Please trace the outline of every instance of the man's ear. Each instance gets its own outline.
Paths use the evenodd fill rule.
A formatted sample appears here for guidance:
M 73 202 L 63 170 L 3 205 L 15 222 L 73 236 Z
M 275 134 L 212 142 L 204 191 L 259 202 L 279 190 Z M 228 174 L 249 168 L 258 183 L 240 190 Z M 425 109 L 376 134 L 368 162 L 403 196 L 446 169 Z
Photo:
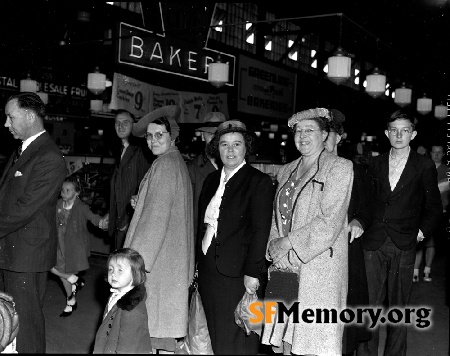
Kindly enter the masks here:
M 337 146 L 340 142 L 342 138 L 343 137 L 339 134 L 336 134 L 336 144 Z
M 26 110 L 26 111 L 25 115 L 29 123 L 33 124 L 36 121 L 37 117 L 35 113 L 31 110 Z

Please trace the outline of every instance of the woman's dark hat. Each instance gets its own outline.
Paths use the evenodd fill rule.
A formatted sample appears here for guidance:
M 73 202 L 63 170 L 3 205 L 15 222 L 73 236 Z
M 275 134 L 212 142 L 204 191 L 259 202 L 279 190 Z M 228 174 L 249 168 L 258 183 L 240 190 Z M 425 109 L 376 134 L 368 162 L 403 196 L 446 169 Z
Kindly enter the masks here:
M 138 122 L 133 125 L 132 134 L 138 137 L 142 137 L 145 135 L 148 125 L 156 119 L 163 117 L 167 118 L 169 122 L 171 130 L 171 139 L 174 140 L 179 136 L 180 129 L 177 123 L 177 121 L 180 115 L 181 111 L 180 107 L 177 105 L 168 105 L 156 109 L 142 117 Z
M 330 109 L 331 117 L 332 124 L 333 123 L 338 125 L 342 125 L 345 120 L 345 116 L 343 113 L 336 109 Z
M 217 137 L 219 137 L 227 133 L 235 132 L 246 133 L 250 133 L 251 135 L 251 132 L 247 130 L 245 124 L 242 122 L 238 120 L 230 120 L 224 122 L 217 127 L 216 136 Z
M 340 135 L 344 134 L 344 128 L 343 124 L 345 120 L 345 116 L 343 113 L 336 109 L 330 109 L 329 112 L 330 110 L 331 122 L 330 120 L 331 130 L 333 131 Z

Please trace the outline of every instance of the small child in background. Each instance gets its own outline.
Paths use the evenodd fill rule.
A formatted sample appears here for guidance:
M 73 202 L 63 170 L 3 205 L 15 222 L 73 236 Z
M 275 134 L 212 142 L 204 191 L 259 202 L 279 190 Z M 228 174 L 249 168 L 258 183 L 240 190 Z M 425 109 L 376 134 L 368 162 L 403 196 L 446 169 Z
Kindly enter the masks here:
M 61 191 L 61 197 L 58 201 L 56 206 L 58 243 L 57 244 L 57 265 L 51 269 L 51 272 L 59 277 L 63 284 L 67 299 L 66 306 L 60 317 L 67 317 L 71 315 L 73 310 L 77 309 L 76 293 L 84 286 L 85 280 L 76 274 L 90 268 L 88 258 L 90 254 L 90 234 L 87 227 L 87 222 L 90 221 L 95 225 L 104 228 L 105 222 L 99 215 L 92 213 L 88 205 L 79 199 L 77 199 L 81 190 L 76 177 L 68 176 L 63 183 Z
M 134 250 L 129 248 L 123 248 L 114 251 L 109 257 L 107 262 L 108 270 L 108 282 L 112 288 L 108 304 L 105 309 L 102 322 L 96 334 L 94 349 L 93 353 L 152 353 L 151 341 L 148 326 L 148 317 L 145 302 L 147 297 L 145 285 L 146 277 L 145 265 L 142 256 Z

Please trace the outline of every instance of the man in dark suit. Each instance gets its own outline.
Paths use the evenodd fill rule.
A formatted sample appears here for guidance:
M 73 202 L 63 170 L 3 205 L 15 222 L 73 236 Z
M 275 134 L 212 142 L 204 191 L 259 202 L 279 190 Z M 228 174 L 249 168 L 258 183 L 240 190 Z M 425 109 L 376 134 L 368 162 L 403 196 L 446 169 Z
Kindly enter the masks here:
M 417 134 L 414 117 L 409 111 L 398 110 L 389 117 L 385 133 L 391 144 L 390 151 L 373 159 L 369 168 L 373 190 L 373 221 L 362 237 L 369 292 L 369 300 L 372 307 L 381 307 L 387 294 L 389 308 L 400 308 L 408 305 L 412 285 L 416 246 L 418 242 L 432 235 L 441 218 L 442 210 L 437 182 L 437 173 L 435 165 L 429 158 L 419 154 L 410 148 L 409 143 Z M 384 355 L 406 355 L 406 344 L 407 332 L 406 325 L 388 325 Z M 379 331 L 377 327 L 365 350 L 368 355 L 378 355 Z
M 56 263 L 56 247 L 57 243 L 56 224 L 56 203 L 67 171 L 65 161 L 60 150 L 44 129 L 43 121 L 45 114 L 45 107 L 39 96 L 34 93 L 25 92 L 10 97 L 5 106 L 6 121 L 5 125 L 14 137 L 22 141 L 18 149 L 10 158 L 0 179 L 0 289 L 13 297 L 19 317 L 19 329 L 16 346 L 18 353 L 46 353 L 45 323 L 42 311 L 47 280 L 47 273 Z
M 202 153 L 201 153 L 190 161 L 186 163 L 192 184 L 193 190 L 193 198 L 194 207 L 193 205 L 194 217 L 194 237 L 197 238 L 198 228 L 198 205 L 200 196 L 204 181 L 209 174 L 221 168 L 222 164 L 220 160 L 208 155 L 206 148 L 214 136 L 218 126 L 223 122 L 225 122 L 225 115 L 219 112 L 210 112 L 205 115 L 204 122 L 204 126 L 197 129 L 201 134 L 202 140 L 206 143 L 205 148 Z
M 146 144 L 140 146 L 137 142 L 139 139 L 131 135 L 132 130 L 135 120 L 134 115 L 126 110 L 121 109 L 117 111 L 115 121 L 115 130 L 122 144 L 121 154 L 118 158 L 111 180 L 109 218 L 109 223 L 108 227 L 109 235 L 114 238 L 112 246 L 112 250 L 122 248 L 131 219 L 134 211 L 130 202 L 133 195 L 137 194 L 141 180 L 150 167 L 154 159 L 153 155 L 147 148 Z

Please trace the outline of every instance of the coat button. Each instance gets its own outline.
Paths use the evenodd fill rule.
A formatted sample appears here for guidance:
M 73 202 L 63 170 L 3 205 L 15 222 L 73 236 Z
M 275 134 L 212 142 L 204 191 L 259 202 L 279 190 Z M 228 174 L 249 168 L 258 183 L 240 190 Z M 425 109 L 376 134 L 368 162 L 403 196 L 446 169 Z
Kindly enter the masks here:
M 214 255 L 216 256 L 214 257 L 218 259 L 219 257 L 219 255 Z
M 216 242 L 216 246 L 220 246 L 220 242 Z
M 109 323 L 108 328 L 112 328 L 112 325 L 110 324 Z
M 109 331 L 107 331 L 106 333 L 107 337 L 109 335 Z

